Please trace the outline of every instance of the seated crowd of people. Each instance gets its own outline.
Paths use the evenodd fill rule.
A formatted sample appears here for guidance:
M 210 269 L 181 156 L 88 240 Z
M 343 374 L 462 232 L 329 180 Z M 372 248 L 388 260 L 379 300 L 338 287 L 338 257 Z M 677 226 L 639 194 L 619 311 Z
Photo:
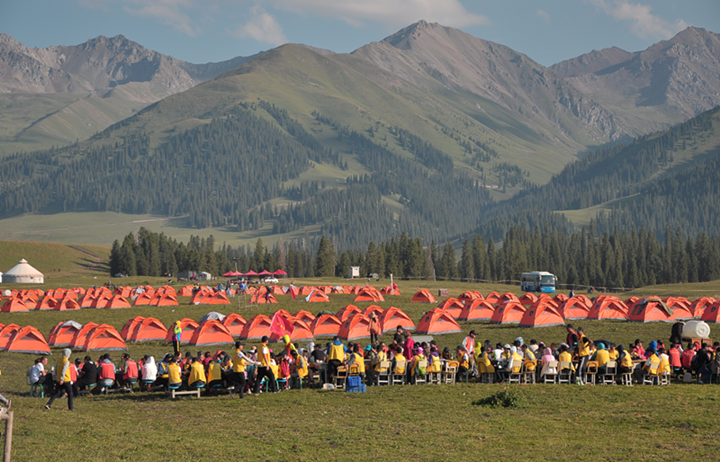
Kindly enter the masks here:
M 48 409 L 56 397 L 67 395 L 72 409 L 72 398 L 92 389 L 97 392 L 103 389 L 127 389 L 139 385 L 140 390 L 205 388 L 209 390 L 230 389 L 243 398 L 246 393 L 274 392 L 310 384 L 332 383 L 336 376 L 360 375 L 368 386 L 378 385 L 380 376 L 390 374 L 404 377 L 404 383 L 415 383 L 419 377 L 451 370 L 464 380 L 492 376 L 494 382 L 503 383 L 522 369 L 540 378 L 547 374 L 570 373 L 575 383 L 582 384 L 590 366 L 600 375 L 606 374 L 609 361 L 615 361 L 615 374 L 636 374 L 635 380 L 641 380 L 643 374 L 667 374 L 679 377 L 691 374 L 701 383 L 716 382 L 720 368 L 720 354 L 715 354 L 720 345 L 690 344 L 685 350 L 681 343 L 673 343 L 668 350 L 661 340 L 651 341 L 646 350 L 639 338 L 628 348 L 603 340 L 591 341 L 581 328 L 575 329 L 568 324 L 566 343 L 547 345 L 532 339 L 527 345 L 520 336 L 510 344 L 475 341 L 476 334 L 473 330 L 453 352 L 448 346 L 441 351 L 434 340 L 417 344 L 407 331 L 399 326 L 391 343 L 376 342 L 363 346 L 359 343 L 343 343 L 337 336 L 324 346 L 311 342 L 304 348 L 292 343 L 286 335 L 282 340 L 283 347 L 276 353 L 269 346 L 269 337 L 262 337 L 260 344 L 245 352 L 243 343 L 236 342 L 233 354 L 222 350 L 180 354 L 167 354 L 157 362 L 153 356 L 145 356 L 136 362 L 128 353 L 122 354 L 118 365 L 114 364 L 109 354 L 103 354 L 95 363 L 90 356 L 70 362 L 70 349 L 65 349 L 55 371 L 47 371 L 48 357 L 38 358 L 28 373 L 30 383 L 41 385 L 51 397 Z

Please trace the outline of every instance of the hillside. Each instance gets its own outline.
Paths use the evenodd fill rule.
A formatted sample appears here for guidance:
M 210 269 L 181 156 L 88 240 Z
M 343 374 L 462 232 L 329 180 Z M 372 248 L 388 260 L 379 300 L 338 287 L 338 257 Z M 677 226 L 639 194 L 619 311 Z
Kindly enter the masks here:
M 41 48 L 29 48 L 5 34 L 0 34 L 0 104 L 3 122 L 0 129 L 0 156 L 13 152 L 47 148 L 53 145 L 63 145 L 86 139 L 112 124 L 128 117 L 145 106 L 168 96 L 185 90 L 238 66 L 253 57 L 239 57 L 219 63 L 192 64 L 149 50 L 122 36 L 109 38 L 101 36 L 78 45 Z
M 92 273 L 99 273 L 108 274 L 109 247 L 86 245 L 67 245 L 55 243 L 0 241 L 0 271 L 5 272 L 17 264 L 21 259 L 25 259 L 34 267 L 44 274 L 45 280 L 73 275 Z
M 615 48 L 598 51 L 554 65 L 552 69 L 557 75 L 564 78 L 578 91 L 597 102 L 615 116 L 618 125 L 634 136 L 666 128 L 720 105 L 720 35 L 700 28 L 690 27 L 668 40 L 659 42 L 640 52 L 631 53 Z

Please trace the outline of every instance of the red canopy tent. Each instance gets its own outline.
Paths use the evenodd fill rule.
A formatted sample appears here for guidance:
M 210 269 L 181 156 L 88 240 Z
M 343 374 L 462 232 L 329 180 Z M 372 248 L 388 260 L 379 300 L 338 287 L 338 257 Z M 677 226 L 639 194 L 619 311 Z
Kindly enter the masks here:
M 272 275 L 279 276 L 287 276 L 287 273 L 284 271 L 280 269 L 279 269 L 272 273 Z
M 266 270 L 261 271 L 263 272 L 258 273 L 259 276 L 267 276 L 272 275 L 272 273 Z

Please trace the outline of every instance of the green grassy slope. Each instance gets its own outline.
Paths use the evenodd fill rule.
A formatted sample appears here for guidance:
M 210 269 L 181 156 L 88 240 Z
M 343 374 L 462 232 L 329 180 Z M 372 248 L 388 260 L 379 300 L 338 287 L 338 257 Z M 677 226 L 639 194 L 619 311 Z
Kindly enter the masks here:
M 109 256 L 109 248 L 96 245 L 67 245 L 51 242 L 47 243 L 4 241 L 0 241 L 0 269 L 4 272 L 16 265 L 23 258 L 34 267 L 44 274 L 46 282 L 56 279 L 84 273 L 107 273 L 107 264 Z

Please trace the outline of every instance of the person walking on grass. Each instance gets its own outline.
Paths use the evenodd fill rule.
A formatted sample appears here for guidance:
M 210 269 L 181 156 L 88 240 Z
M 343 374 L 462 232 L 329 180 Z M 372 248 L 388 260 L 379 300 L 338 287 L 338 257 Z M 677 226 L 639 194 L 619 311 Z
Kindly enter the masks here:
M 257 397 L 259 394 L 259 389 L 263 378 L 267 376 L 267 386 L 266 391 L 277 392 L 275 376 L 270 366 L 271 366 L 270 350 L 268 346 L 269 336 L 263 336 L 261 340 L 261 345 L 258 350 L 258 354 L 260 362 L 260 366 L 256 369 L 258 370 L 254 389 L 254 393 Z
M 69 348 L 65 348 L 62 353 L 62 357 L 58 360 L 56 369 L 57 373 L 57 379 L 58 387 L 56 392 L 45 406 L 49 411 L 53 402 L 64 394 L 67 394 L 68 402 L 68 408 L 70 411 L 74 411 L 74 404 L 72 384 L 73 385 L 71 366 L 70 361 L 71 351 Z

